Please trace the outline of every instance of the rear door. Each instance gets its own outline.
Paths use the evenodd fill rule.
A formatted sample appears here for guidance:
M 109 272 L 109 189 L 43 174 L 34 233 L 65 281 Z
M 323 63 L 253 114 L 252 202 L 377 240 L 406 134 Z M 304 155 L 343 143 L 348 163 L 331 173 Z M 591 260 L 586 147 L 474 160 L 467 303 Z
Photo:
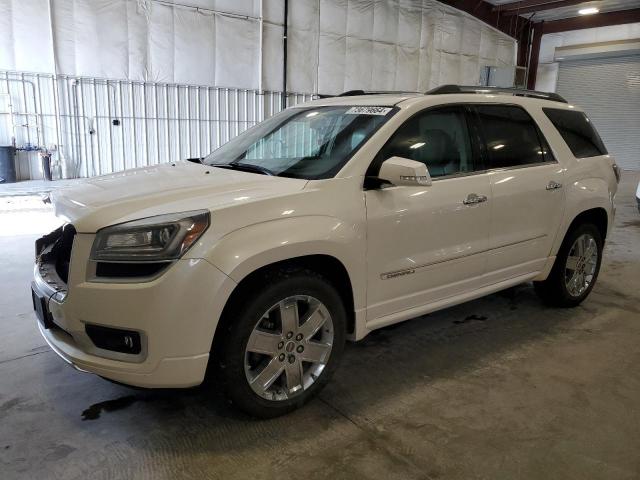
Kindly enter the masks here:
M 487 283 L 493 283 L 541 270 L 546 262 L 562 217 L 564 205 L 563 169 L 556 161 L 541 132 L 527 111 L 520 106 L 503 104 L 478 105 L 474 108 L 483 144 L 485 161 L 489 169 L 492 197 L 489 248 L 487 259 Z

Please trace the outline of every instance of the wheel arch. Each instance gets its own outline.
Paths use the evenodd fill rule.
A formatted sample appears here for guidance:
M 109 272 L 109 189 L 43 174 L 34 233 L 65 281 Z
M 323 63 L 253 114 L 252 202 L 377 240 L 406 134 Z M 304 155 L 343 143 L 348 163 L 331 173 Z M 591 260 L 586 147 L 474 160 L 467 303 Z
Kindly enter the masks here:
M 565 236 L 579 225 L 586 223 L 593 223 L 599 231 L 603 240 L 607 237 L 609 225 L 609 215 L 605 208 L 601 207 L 595 207 L 583 211 L 576 215 L 565 232 Z
M 578 225 L 585 222 L 594 223 L 602 235 L 603 241 L 611 230 L 614 211 L 613 197 L 615 192 L 611 191 L 609 184 L 603 178 L 588 176 L 577 180 L 567 179 L 567 189 L 565 203 L 566 207 L 563 222 L 556 236 L 553 247 L 550 253 L 553 256 L 557 255 L 567 235 Z
M 586 223 L 590 223 L 594 224 L 601 234 L 603 242 L 605 240 L 611 225 L 611 220 L 610 215 L 606 208 L 599 206 L 595 206 L 580 211 L 566 220 L 565 226 L 559 233 L 556 238 L 551 254 L 550 261 L 545 268 L 544 273 L 535 279 L 540 280 L 544 280 L 548 274 L 553 265 L 553 261 L 558 254 L 568 235 L 576 228 L 580 225 Z
M 222 312 L 214 333 L 211 353 L 213 357 L 216 351 L 220 351 L 219 345 L 224 339 L 224 333 L 233 321 L 231 313 L 243 300 L 243 294 L 253 286 L 259 287 L 274 270 L 295 272 L 305 269 L 314 271 L 327 279 L 336 289 L 344 303 L 347 314 L 347 335 L 354 334 L 356 326 L 356 315 L 354 303 L 353 288 L 351 278 L 345 266 L 340 260 L 333 256 L 325 254 L 311 254 L 278 261 L 264 265 L 248 274 L 238 282 L 229 296 Z

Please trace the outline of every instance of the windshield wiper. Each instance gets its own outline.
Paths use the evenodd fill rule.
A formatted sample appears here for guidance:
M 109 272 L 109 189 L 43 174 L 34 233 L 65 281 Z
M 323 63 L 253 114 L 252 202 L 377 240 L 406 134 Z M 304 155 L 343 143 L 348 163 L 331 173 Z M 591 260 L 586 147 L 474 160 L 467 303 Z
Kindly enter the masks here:
M 262 174 L 270 176 L 275 176 L 276 174 L 272 171 L 266 168 L 257 165 L 249 164 L 243 164 L 233 162 L 228 164 L 215 164 L 211 165 L 212 167 L 225 168 L 234 170 L 243 171 Z

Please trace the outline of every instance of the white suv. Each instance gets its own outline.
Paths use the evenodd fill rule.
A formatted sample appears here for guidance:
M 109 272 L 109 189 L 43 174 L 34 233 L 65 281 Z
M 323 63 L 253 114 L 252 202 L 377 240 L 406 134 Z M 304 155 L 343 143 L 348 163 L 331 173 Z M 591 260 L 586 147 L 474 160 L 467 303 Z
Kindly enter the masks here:
M 188 387 L 202 383 L 207 371 L 218 373 L 216 383 L 238 407 L 255 416 L 272 417 L 293 410 L 318 392 L 338 365 L 346 339 L 360 340 L 373 330 L 532 280 L 544 301 L 562 307 L 579 305 L 594 286 L 602 258 L 603 244 L 613 220 L 618 170 L 585 114 L 556 95 L 525 91 L 446 86 L 425 94 L 351 94 L 315 101 L 285 110 L 236 137 L 204 159 L 143 168 L 90 180 L 52 196 L 56 213 L 66 224 L 38 241 L 32 293 L 41 333 L 54 351 L 76 367 L 125 384 L 146 387 Z

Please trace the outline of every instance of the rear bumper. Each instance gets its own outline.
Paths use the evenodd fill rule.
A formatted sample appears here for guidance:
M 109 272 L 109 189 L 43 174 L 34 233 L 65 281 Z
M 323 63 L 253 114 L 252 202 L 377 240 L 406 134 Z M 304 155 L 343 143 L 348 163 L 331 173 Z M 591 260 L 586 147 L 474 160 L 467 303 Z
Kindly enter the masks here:
M 51 295 L 48 305 L 53 323 L 52 329 L 39 324 L 40 332 L 48 344 L 60 357 L 80 370 L 93 373 L 118 382 L 135 386 L 165 388 L 194 386 L 203 382 L 214 332 L 224 306 L 236 283 L 204 259 L 180 259 L 155 280 L 139 283 L 112 283 L 86 280 L 86 267 L 91 239 L 84 239 L 79 234 L 74 243 L 67 296 Z M 126 354 L 98 348 L 87 335 L 85 328 L 87 324 L 134 331 L 140 333 L 142 348 L 139 354 Z M 34 287 L 42 294 L 47 294 L 49 286 L 37 266 L 34 270 Z

